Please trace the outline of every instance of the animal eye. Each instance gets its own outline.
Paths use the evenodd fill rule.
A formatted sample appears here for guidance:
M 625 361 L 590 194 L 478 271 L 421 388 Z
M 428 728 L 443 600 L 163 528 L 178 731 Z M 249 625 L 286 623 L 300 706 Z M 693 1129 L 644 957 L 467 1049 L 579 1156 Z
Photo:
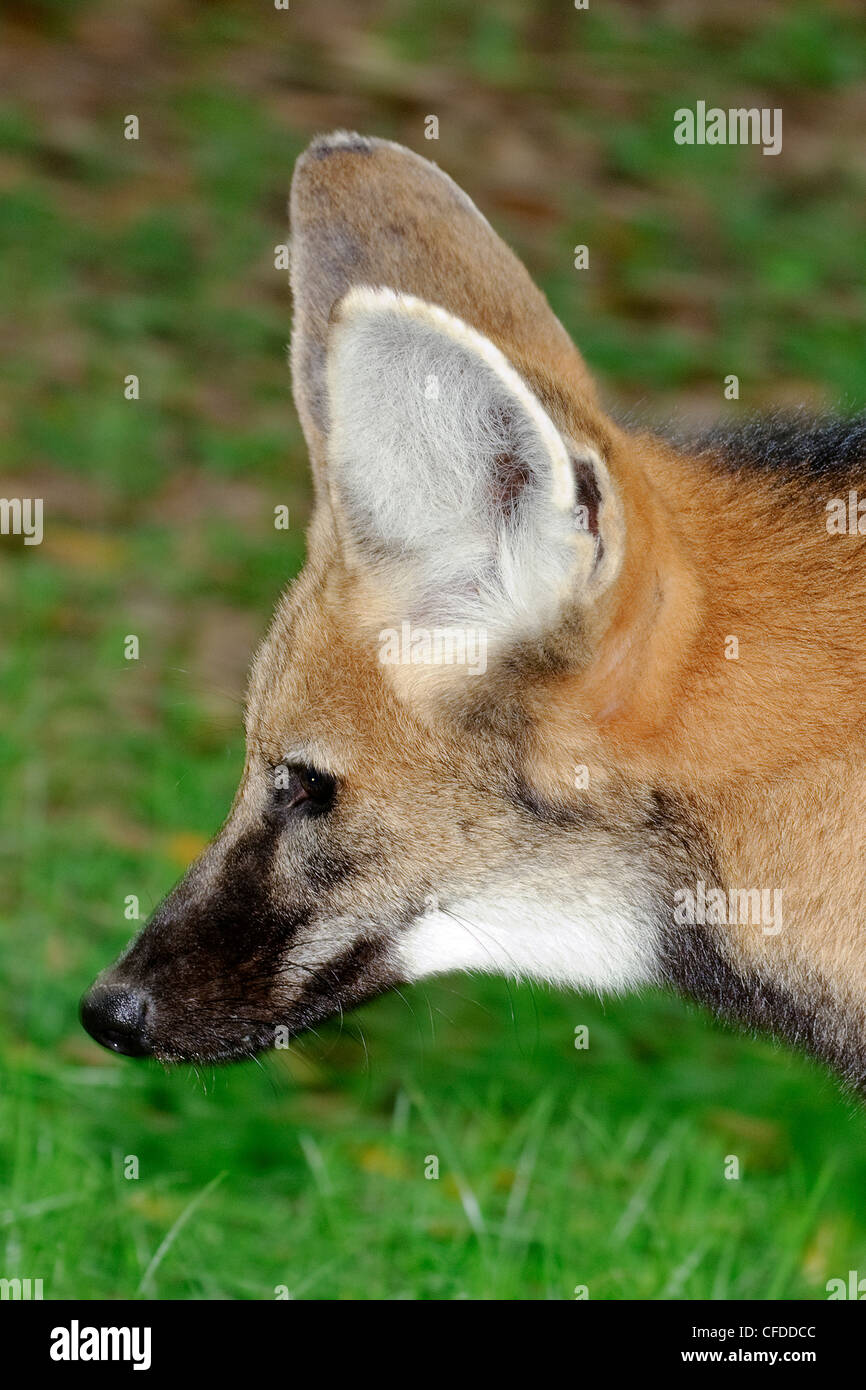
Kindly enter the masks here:
M 283 810 L 303 809 L 309 813 L 320 813 L 330 809 L 336 789 L 336 779 L 330 774 L 303 764 L 282 764 L 272 768 L 272 804 Z

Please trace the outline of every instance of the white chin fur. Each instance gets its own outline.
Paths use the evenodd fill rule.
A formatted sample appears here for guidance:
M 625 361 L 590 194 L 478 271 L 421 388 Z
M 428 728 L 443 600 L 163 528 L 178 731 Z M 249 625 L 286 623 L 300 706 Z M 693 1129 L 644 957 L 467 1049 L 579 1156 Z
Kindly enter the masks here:
M 399 959 L 408 981 L 457 970 L 475 970 L 517 978 L 526 977 L 556 985 L 607 991 L 624 991 L 650 981 L 654 974 L 654 933 L 648 922 L 623 911 L 621 901 L 615 906 L 591 899 L 569 915 L 541 902 L 502 899 L 489 902 L 463 901 L 446 910 L 432 909 L 412 925 L 399 940 Z

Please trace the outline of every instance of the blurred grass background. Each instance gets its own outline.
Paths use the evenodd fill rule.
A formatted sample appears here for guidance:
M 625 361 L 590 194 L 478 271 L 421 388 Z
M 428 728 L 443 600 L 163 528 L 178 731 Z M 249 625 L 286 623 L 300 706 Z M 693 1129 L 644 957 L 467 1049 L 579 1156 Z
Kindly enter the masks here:
M 286 239 L 285 202 L 293 161 L 314 133 L 342 125 L 401 140 L 443 164 L 520 252 L 591 363 L 616 411 L 695 422 L 769 404 L 863 408 L 866 19 L 857 3 L 596 3 L 582 13 L 565 3 L 306 2 L 142 0 L 125 7 L 83 0 L 6 3 L 0 67 L 0 341 L 6 390 L 0 403 L 2 494 L 45 498 L 45 544 L 0 543 L 0 765 L 3 807 L 0 831 L 0 1276 L 43 1277 L 46 1297 L 272 1298 L 278 1285 L 297 1298 L 570 1298 L 580 1284 L 595 1298 L 824 1298 L 826 1279 L 866 1268 L 864 1115 L 819 1068 L 765 1041 L 736 1036 L 668 997 L 608 1002 L 462 978 L 385 999 L 262 1064 L 200 1075 L 129 1063 L 98 1051 L 76 1024 L 78 994 L 128 938 L 123 899 L 136 892 L 147 914 L 224 817 L 242 762 L 240 704 L 247 661 L 282 585 L 300 566 L 310 493 L 285 363 L 290 298 L 273 249 Z M 673 111 L 696 102 L 784 108 L 784 153 L 673 145 Z M 740 375 L 740 404 L 723 401 L 722 378 Z M 141 660 L 123 661 L 124 634 L 140 635 Z M 273 508 L 290 506 L 293 531 L 274 531 Z M 140 375 L 141 400 L 123 400 L 123 376 Z M 577 243 L 590 245 L 590 270 L 571 267 Z M 439 115 L 439 143 L 423 140 L 425 115 Z M 139 142 L 121 138 L 128 113 L 140 117 Z M 574 1050 L 576 1025 L 590 1025 L 590 1050 Z M 742 1179 L 724 1181 L 728 1154 L 740 1157 Z M 423 1178 L 428 1154 L 440 1158 L 440 1181 Z M 139 1180 L 124 1178 L 125 1156 L 139 1157 Z

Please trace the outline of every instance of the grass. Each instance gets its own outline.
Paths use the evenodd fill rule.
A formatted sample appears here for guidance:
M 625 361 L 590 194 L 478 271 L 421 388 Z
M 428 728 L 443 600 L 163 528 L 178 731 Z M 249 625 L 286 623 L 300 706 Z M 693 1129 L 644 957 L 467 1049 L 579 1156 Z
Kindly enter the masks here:
M 580 1285 L 594 1298 L 822 1298 L 827 1277 L 863 1264 L 861 1119 L 812 1068 L 770 1048 L 713 1032 L 664 999 L 609 1006 L 462 983 L 376 1004 L 348 1026 L 255 1068 L 199 1076 L 74 1057 L 28 1046 L 13 1048 L 14 1079 L 4 1102 L 4 1134 L 12 1169 L 0 1209 L 7 1264 L 44 1280 L 53 1297 L 270 1298 L 283 1286 L 293 1298 L 571 1298 Z M 590 1029 L 589 1051 L 573 1048 L 575 1019 Z M 732 1154 L 740 1160 L 739 1180 L 724 1177 Z M 29 1004 L 46 1030 L 39 990 Z M 438 1180 L 424 1175 L 438 1159 Z
M 149 39 L 90 0 L 13 12 L 8 39 L 19 76 L 0 111 L 0 312 L 10 350 L 0 450 L 4 494 L 45 497 L 45 544 L 0 546 L 0 773 L 4 794 L 0 817 L 0 1276 L 43 1278 L 47 1297 L 266 1298 L 572 1298 L 581 1286 L 596 1298 L 824 1298 L 826 1280 L 866 1266 L 864 1115 L 819 1068 L 766 1041 L 737 1036 L 669 997 L 599 1001 L 469 978 L 404 991 L 256 1066 L 198 1074 L 115 1060 L 88 1042 L 75 1021 L 78 994 L 128 938 L 130 894 L 145 917 L 222 819 L 241 767 L 240 702 L 245 664 L 281 587 L 301 564 L 309 495 L 302 441 L 288 401 L 286 278 L 272 269 L 292 160 L 316 130 L 345 123 L 420 145 L 425 113 L 441 113 L 441 142 L 430 152 L 461 180 L 522 253 L 620 408 L 695 415 L 795 401 L 863 407 L 862 321 L 864 22 L 852 6 L 767 5 L 665 19 L 633 6 L 467 6 L 386 5 L 367 25 L 349 13 L 273 17 L 254 4 L 161 7 L 148 20 Z M 671 108 L 697 100 L 784 105 L 786 152 L 682 150 L 670 140 Z M 132 147 L 118 135 L 129 109 L 141 112 L 143 139 Z M 740 404 L 723 401 L 722 377 L 740 374 Z M 590 271 L 572 271 L 575 243 L 591 246 Z M 140 375 L 141 400 L 123 400 L 122 378 Z M 277 505 L 290 505 L 293 530 L 273 529 Z M 126 634 L 140 637 L 139 661 L 123 659 Z M 589 1026 L 589 1049 L 574 1048 L 576 1026 Z

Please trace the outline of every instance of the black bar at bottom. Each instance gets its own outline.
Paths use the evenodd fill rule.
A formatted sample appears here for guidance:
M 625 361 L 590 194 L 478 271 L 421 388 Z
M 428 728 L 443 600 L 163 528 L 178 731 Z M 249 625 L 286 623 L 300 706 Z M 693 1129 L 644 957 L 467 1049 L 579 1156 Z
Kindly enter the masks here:
M 430 1305 L 388 1304 L 384 1314 L 371 1303 L 315 1305 L 309 1302 L 6 1302 L 0 1303 L 0 1332 L 6 1366 L 14 1366 L 18 1377 L 30 1370 L 59 1378 L 98 1375 L 101 1370 L 138 1376 L 194 1372 L 200 1384 L 205 1376 L 297 1374 L 299 1357 L 333 1376 L 344 1363 L 347 1374 L 392 1358 L 391 1373 L 410 1378 L 417 1372 L 413 1356 L 397 1355 L 401 1333 L 419 1332 L 418 1350 L 427 1376 L 439 1361 L 444 1376 L 465 1368 L 469 1352 L 486 1369 L 519 1347 L 542 1371 L 552 1352 L 551 1338 L 564 1337 L 557 1354 L 566 1356 L 576 1375 L 600 1362 L 606 1371 L 665 1372 L 677 1366 L 700 1374 L 706 1366 L 784 1368 L 794 1364 L 819 1371 L 823 1379 L 859 1364 L 865 1323 L 860 1310 L 833 1302 L 696 1302 L 692 1303 L 576 1302 L 566 1305 L 520 1303 L 503 1308 L 479 1302 L 470 1314 L 461 1300 L 452 1325 Z M 448 1335 L 452 1329 L 460 1335 L 459 1345 Z M 526 1340 L 539 1330 L 545 1340 Z

